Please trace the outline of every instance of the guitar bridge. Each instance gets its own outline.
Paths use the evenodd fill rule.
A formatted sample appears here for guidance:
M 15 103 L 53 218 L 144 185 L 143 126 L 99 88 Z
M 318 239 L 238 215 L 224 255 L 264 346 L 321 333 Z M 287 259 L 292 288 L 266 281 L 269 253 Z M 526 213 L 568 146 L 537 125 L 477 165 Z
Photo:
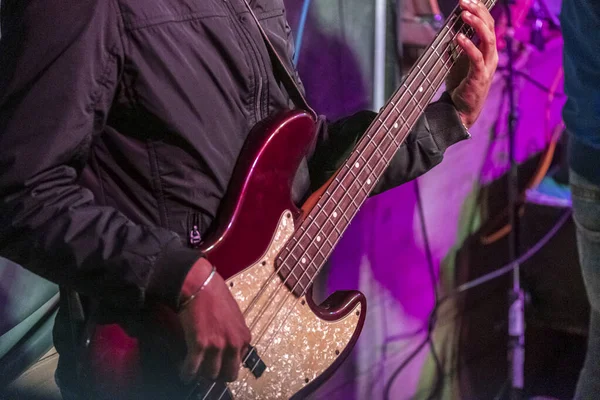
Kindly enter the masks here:
M 254 346 L 250 346 L 248 352 L 244 358 L 245 359 L 244 364 L 243 362 L 244 367 L 248 368 L 253 375 L 258 378 L 263 374 L 267 367 L 258 354 Z

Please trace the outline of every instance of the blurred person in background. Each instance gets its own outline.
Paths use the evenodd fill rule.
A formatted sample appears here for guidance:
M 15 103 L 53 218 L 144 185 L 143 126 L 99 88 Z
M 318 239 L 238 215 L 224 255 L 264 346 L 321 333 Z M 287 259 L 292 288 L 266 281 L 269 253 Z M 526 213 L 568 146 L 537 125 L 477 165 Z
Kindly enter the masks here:
M 585 362 L 578 381 L 575 398 L 585 400 L 600 399 L 600 393 L 600 2 L 596 0 L 566 0 L 562 1 L 561 23 L 564 40 L 564 75 L 567 100 L 563 110 L 563 116 L 569 135 L 569 151 L 570 181 L 574 218 L 577 229 L 577 239 L 580 262 L 591 310 L 587 352 Z

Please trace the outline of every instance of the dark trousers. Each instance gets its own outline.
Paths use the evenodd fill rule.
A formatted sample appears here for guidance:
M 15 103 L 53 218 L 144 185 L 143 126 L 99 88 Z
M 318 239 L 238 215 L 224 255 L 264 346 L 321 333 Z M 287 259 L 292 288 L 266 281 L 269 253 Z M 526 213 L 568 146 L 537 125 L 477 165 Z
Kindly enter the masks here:
M 588 343 L 588 348 L 584 365 L 580 375 L 575 396 L 576 400 L 585 400 L 600 399 L 600 186 L 595 185 L 575 173 L 571 172 L 570 177 L 572 192 L 574 219 L 576 224 L 578 249 L 582 273 L 591 309 Z

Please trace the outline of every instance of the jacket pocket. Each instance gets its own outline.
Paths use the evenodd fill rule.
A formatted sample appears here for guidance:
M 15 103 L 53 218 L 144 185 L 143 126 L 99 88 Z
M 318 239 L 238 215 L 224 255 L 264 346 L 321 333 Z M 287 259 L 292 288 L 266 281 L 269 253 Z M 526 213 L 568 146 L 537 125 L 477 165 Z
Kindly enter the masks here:
M 265 11 L 256 12 L 256 16 L 279 55 L 285 63 L 288 71 L 296 71 L 292 62 L 294 51 L 294 46 L 292 38 L 292 31 L 286 17 L 286 13 L 284 8 L 271 8 Z M 295 76 L 297 83 L 299 83 L 299 78 Z
M 285 10 L 283 9 L 275 9 L 273 10 L 257 13 L 257 18 L 262 21 L 267 19 L 279 17 L 283 16 L 285 14 Z

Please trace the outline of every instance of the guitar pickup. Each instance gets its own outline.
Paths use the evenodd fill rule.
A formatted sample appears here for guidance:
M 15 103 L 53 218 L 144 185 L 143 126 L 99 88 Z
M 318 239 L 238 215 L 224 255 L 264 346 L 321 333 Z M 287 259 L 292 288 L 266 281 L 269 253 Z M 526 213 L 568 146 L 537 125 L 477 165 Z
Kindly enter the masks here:
M 245 360 L 243 364 L 246 368 L 250 369 L 251 373 L 258 379 L 263 374 L 267 367 L 258 354 L 255 347 L 250 346 L 248 352 L 244 358 Z

